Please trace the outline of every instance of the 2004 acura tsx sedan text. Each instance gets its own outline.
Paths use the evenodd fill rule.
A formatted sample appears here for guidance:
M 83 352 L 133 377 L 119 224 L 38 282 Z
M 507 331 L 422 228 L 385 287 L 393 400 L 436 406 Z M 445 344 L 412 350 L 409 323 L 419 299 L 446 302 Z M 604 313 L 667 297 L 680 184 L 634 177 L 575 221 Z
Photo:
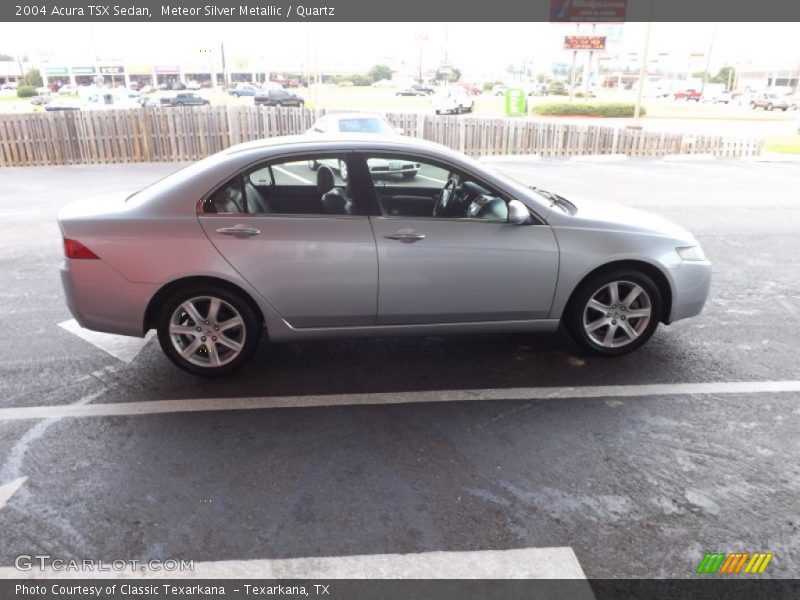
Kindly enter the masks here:
M 544 332 L 564 326 L 588 353 L 618 356 L 640 347 L 659 325 L 699 314 L 710 287 L 710 265 L 693 235 L 664 219 L 617 205 L 567 199 L 548 191 L 526 187 L 459 153 L 438 145 L 401 137 L 335 136 L 323 139 L 299 136 L 253 142 L 235 146 L 187 167 L 134 194 L 119 194 L 69 205 L 58 214 L 66 252 L 61 277 L 70 311 L 83 328 L 138 337 L 155 327 L 163 350 L 177 366 L 196 375 L 219 376 L 240 369 L 253 355 L 261 339 L 287 341 L 364 336 L 433 335 L 467 332 Z M 392 164 L 414 163 L 418 175 L 413 181 L 392 172 Z M 349 175 L 346 183 L 326 163 L 344 161 Z M 370 167 L 387 164 L 386 173 Z

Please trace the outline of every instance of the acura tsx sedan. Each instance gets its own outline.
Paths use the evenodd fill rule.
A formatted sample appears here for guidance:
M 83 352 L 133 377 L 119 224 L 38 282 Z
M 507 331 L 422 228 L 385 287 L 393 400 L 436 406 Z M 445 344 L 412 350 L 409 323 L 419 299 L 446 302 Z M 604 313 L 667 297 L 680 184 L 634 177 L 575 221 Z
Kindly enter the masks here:
M 688 231 L 659 217 L 621 206 L 571 198 L 516 182 L 459 153 L 439 145 L 396 136 L 343 136 L 274 138 L 235 146 L 184 168 L 134 194 L 122 193 L 71 204 L 58 214 L 65 254 L 61 275 L 69 309 L 83 328 L 138 337 L 155 328 L 163 351 L 177 366 L 195 375 L 218 376 L 231 373 L 249 362 L 261 340 L 292 341 L 343 337 L 553 331 L 563 325 L 587 353 L 615 357 L 644 345 L 658 325 L 699 314 L 709 293 L 711 267 L 697 241 Z M 410 180 L 370 168 L 389 160 L 419 165 L 417 178 Z M 349 176 L 346 183 L 327 162 L 345 162 Z

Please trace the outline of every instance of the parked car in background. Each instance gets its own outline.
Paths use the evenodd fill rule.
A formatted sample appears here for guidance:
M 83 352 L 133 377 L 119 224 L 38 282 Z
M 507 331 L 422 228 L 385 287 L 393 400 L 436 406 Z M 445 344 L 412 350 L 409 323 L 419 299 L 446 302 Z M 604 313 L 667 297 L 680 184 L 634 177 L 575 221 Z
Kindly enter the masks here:
M 504 84 L 498 84 L 494 86 L 493 85 L 491 92 L 492 95 L 497 96 L 503 96 L 507 90 L 508 86 Z
M 176 172 L 134 194 L 121 190 L 64 207 L 57 216 L 65 256 L 60 272 L 67 306 L 81 327 L 108 333 L 141 337 L 154 328 L 163 352 L 176 366 L 194 375 L 216 377 L 232 374 L 253 358 L 263 340 L 277 342 L 383 336 L 552 332 L 563 326 L 586 353 L 613 358 L 643 347 L 659 326 L 700 314 L 710 290 L 711 267 L 694 235 L 665 219 L 633 208 L 590 200 L 569 200 L 555 193 L 523 185 L 458 152 L 439 145 L 399 136 L 338 136 L 322 139 L 306 136 L 260 140 L 234 146 Z M 382 179 L 368 167 L 377 159 L 419 165 L 426 175 L 411 185 L 401 179 Z M 332 158 L 344 161 L 353 177 L 349 185 L 337 180 L 329 168 L 320 166 L 312 178 L 306 163 Z M 665 341 L 674 352 L 680 336 L 692 336 L 692 328 L 682 328 Z M 470 356 L 471 369 L 482 368 L 480 353 Z M 628 362 L 608 366 L 624 370 Z
M 458 82 L 457 85 L 470 95 L 480 95 L 483 90 L 474 84 L 466 82 Z
M 672 95 L 675 100 L 683 100 L 688 101 L 692 100 L 698 103 L 702 97 L 702 93 L 698 90 L 690 88 L 685 90 L 677 91 Z
M 467 94 L 463 89 L 457 86 L 452 86 L 447 88 L 442 92 L 434 97 L 433 102 L 433 107 L 436 114 L 460 114 L 466 112 L 471 112 L 474 108 L 474 99 Z
M 394 87 L 394 83 L 389 79 L 381 79 L 371 84 L 371 87 L 382 88 L 389 88 Z
M 283 106 L 302 107 L 306 104 L 303 98 L 293 93 L 283 89 L 274 89 L 272 90 L 262 90 L 257 92 L 254 97 L 254 104 L 257 105 L 281 107 Z
M 141 96 L 135 99 L 136 104 L 144 108 L 150 108 L 162 106 L 160 99 L 148 96 Z
M 30 103 L 35 106 L 41 106 L 46 104 L 52 101 L 52 99 L 50 96 L 42 95 L 37 95 L 30 98 Z
M 59 87 L 57 93 L 60 95 L 73 95 L 77 93 L 77 88 L 70 84 L 66 84 Z
M 365 134 L 370 135 L 393 136 L 402 135 L 402 129 L 394 127 L 381 115 L 366 113 L 339 113 L 325 116 L 317 120 L 307 133 L 311 135 L 320 135 Z M 418 164 L 406 161 L 386 160 L 375 158 L 368 163 L 370 172 L 384 176 L 400 175 L 403 179 L 412 179 L 417 176 L 419 168 Z M 347 182 L 349 178 L 346 161 L 339 159 L 321 159 L 317 161 L 310 161 L 308 165 L 311 170 L 316 171 L 322 164 L 338 172 L 342 180 Z
M 727 90 L 723 90 L 712 94 L 703 96 L 702 101 L 717 104 L 721 103 L 724 104 L 729 104 L 741 96 L 741 92 Z
M 142 86 L 141 87 L 140 92 L 143 94 L 150 94 L 155 92 L 156 91 L 156 87 L 152 85 L 147 84 Z
M 189 90 L 198 90 L 202 88 L 201 83 L 195 80 L 191 80 L 187 82 L 186 87 Z
M 15 82 L 7 82 L 0 85 L 0 90 L 14 90 L 18 89 L 18 84 Z
M 418 89 L 412 86 L 397 90 L 395 94 L 397 96 L 425 96 L 429 95 L 427 91 L 422 90 Z
M 54 99 L 44 105 L 44 109 L 49 112 L 56 111 L 77 111 L 81 109 L 80 103 L 75 100 L 65 99 Z
M 258 87 L 252 84 L 248 83 L 237 83 L 233 88 L 228 89 L 228 94 L 235 97 L 246 96 L 255 96 L 259 89 Z
M 194 92 L 180 92 L 174 95 L 162 97 L 160 100 L 162 106 L 187 106 L 210 105 L 210 101 L 207 99 Z
M 789 109 L 795 110 L 797 106 L 796 100 L 793 97 L 772 92 L 762 92 L 751 97 L 750 104 L 752 109 L 761 108 L 770 111 L 777 109 L 785 111 Z

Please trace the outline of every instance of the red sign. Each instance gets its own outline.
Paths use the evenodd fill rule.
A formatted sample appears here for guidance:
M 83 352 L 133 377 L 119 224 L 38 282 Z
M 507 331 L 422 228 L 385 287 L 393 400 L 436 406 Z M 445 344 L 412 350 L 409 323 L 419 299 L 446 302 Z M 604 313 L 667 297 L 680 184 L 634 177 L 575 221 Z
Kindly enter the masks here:
M 611 22 L 620 23 L 625 21 L 627 5 L 627 0 L 551 0 L 550 17 L 551 22 Z
M 581 50 L 600 51 L 605 50 L 606 42 L 606 36 L 575 35 L 573 36 L 565 36 L 564 41 L 564 50 Z

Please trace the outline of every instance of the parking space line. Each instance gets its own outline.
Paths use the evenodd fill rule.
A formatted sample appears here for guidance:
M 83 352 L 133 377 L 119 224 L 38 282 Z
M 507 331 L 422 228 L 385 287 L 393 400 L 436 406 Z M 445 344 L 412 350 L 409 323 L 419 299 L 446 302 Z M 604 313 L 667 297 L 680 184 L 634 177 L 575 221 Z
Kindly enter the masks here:
M 448 183 L 444 180 L 443 180 L 423 175 L 417 173 L 417 177 L 438 183 L 443 184 Z
M 629 385 L 477 389 L 413 391 L 403 392 L 291 396 L 274 396 L 141 401 L 133 402 L 23 407 L 0 408 L 0 422 L 26 419 L 81 418 L 195 412 L 348 406 L 467 401 L 572 399 L 737 394 L 800 392 L 800 381 L 746 381 L 740 382 L 676 383 Z
M 305 184 L 310 185 L 315 185 L 315 183 L 310 180 L 305 178 L 279 166 L 272 166 L 273 169 L 293 178 Z
M 408 554 L 384 554 L 301 558 L 195 562 L 193 571 L 167 571 L 147 572 L 123 570 L 98 571 L 44 570 L 19 571 L 13 567 L 0 567 L 0 579 L 15 578 L 141 578 L 151 575 L 161 578 L 300 579 L 563 579 L 585 579 L 585 575 L 571 547 L 552 547 L 475 551 L 438 551 Z

